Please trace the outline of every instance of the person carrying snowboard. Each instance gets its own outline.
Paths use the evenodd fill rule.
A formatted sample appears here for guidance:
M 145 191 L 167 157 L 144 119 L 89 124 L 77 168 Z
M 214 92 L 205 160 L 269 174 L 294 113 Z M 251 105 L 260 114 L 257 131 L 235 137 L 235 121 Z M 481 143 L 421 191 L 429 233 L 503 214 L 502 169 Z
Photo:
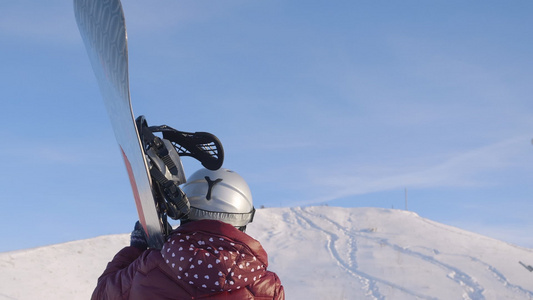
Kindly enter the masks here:
M 202 169 L 193 174 L 182 187 L 190 202 L 191 210 L 186 219 L 182 219 L 180 226 L 169 235 L 161 250 L 148 249 L 144 232 L 138 221 L 132 233 L 130 246 L 119 251 L 99 278 L 91 299 L 148 299 L 152 300 L 163 299 L 285 299 L 284 289 L 278 276 L 267 269 L 268 263 L 267 254 L 260 243 L 245 233 L 246 226 L 253 220 L 255 211 L 249 187 L 240 175 L 227 169 L 213 171 Z

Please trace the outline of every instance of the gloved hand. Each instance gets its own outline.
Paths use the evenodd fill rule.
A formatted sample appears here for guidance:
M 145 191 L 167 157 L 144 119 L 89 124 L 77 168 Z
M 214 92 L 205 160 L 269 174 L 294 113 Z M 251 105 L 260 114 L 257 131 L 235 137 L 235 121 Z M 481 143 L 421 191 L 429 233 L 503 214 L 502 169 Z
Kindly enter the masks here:
M 135 224 L 134 230 L 132 231 L 130 239 L 130 246 L 132 246 L 142 250 L 146 250 L 148 247 L 147 239 L 146 238 L 146 234 L 140 222 L 138 220 Z

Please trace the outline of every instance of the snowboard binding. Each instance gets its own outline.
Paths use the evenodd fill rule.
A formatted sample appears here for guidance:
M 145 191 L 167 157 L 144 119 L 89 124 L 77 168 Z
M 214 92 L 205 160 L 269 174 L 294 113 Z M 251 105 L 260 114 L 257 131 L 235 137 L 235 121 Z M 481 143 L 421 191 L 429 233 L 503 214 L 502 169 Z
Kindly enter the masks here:
M 209 133 L 203 132 L 192 133 L 179 131 L 167 125 L 149 127 L 144 116 L 139 116 L 136 120 L 136 124 L 147 161 L 152 182 L 152 189 L 156 207 L 164 236 L 169 235 L 171 228 L 168 223 L 167 216 L 174 220 L 181 219 L 189 213 L 190 207 L 188 199 L 179 186 L 186 182 L 186 178 L 180 156 L 190 156 L 198 160 L 206 169 L 217 170 L 222 166 L 224 155 L 221 143 L 217 137 Z M 162 138 L 154 134 L 161 133 Z

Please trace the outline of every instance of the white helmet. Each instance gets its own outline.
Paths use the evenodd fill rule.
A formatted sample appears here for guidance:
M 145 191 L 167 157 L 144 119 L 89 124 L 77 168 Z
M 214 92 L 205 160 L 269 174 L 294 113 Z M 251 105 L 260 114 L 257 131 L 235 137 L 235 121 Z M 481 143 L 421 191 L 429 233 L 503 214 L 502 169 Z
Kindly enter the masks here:
M 206 169 L 201 169 L 192 174 L 187 181 L 181 188 L 189 200 L 191 208 L 188 218 L 190 220 L 198 220 L 205 219 L 218 220 L 232 225 L 236 227 L 243 227 L 252 222 L 255 211 L 250 190 L 247 184 L 241 176 L 235 172 L 227 169 L 222 168 L 214 171 Z

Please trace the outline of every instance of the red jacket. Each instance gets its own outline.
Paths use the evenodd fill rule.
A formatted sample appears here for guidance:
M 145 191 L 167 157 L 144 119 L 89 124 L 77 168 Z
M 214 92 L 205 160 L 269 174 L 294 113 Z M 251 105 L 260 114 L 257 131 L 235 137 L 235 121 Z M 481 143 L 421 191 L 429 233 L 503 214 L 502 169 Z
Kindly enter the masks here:
M 232 226 L 218 221 L 203 220 L 186 223 L 173 232 L 161 250 L 140 250 L 134 247 L 126 247 L 115 256 L 99 279 L 91 299 L 148 299 L 152 300 L 167 299 L 284 299 L 284 289 L 276 274 L 267 270 L 268 261 L 266 253 L 259 242 Z

